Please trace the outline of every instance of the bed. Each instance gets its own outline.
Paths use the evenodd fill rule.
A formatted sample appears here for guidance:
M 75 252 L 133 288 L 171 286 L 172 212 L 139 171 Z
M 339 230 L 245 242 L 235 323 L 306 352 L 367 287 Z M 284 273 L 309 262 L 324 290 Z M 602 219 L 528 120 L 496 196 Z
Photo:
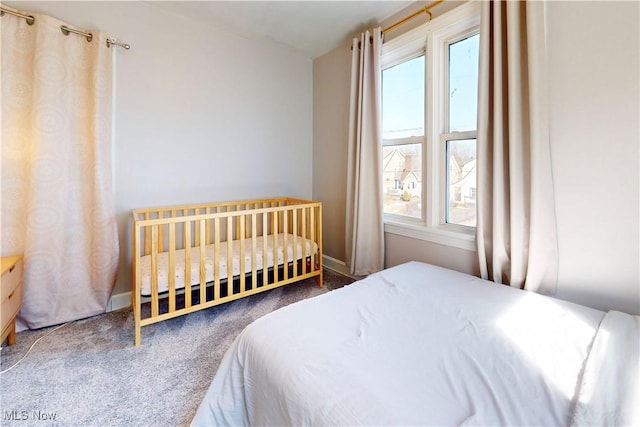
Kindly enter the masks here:
M 639 352 L 640 317 L 613 311 L 605 312 L 489 282 L 468 275 L 422 263 L 410 262 L 372 275 L 346 287 L 277 310 L 249 325 L 228 349 L 211 384 L 192 421 L 192 425 L 550 425 L 626 425 L 638 422 Z
M 136 346 L 141 344 L 141 327 L 305 279 L 316 277 L 318 285 L 322 286 L 322 208 L 319 202 L 282 197 L 275 198 L 139 209 L 132 211 L 132 301 L 135 328 L 134 341 Z

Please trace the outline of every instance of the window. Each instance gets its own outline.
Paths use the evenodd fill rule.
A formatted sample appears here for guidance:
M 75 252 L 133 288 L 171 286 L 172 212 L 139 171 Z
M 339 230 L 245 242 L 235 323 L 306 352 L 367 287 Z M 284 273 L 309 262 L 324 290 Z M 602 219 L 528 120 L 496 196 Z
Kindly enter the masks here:
M 446 208 L 445 218 L 446 224 L 455 224 L 472 227 L 476 226 L 476 202 L 475 198 L 476 180 L 476 139 L 451 139 L 446 142 L 446 156 L 447 168 L 446 189 L 448 193 Z
M 424 137 L 424 54 L 416 58 L 408 60 L 400 64 L 388 68 L 382 71 L 383 87 L 383 131 L 384 139 L 399 139 L 416 136 Z
M 424 102 L 425 94 L 424 85 L 425 79 L 424 54 L 382 70 L 383 179 L 385 183 L 394 181 L 394 185 L 383 186 L 384 200 L 384 213 L 421 219 L 422 203 L 422 146 L 424 142 Z
M 476 223 L 476 157 L 479 36 L 479 4 L 470 1 L 429 23 L 385 43 L 382 48 L 381 68 L 382 80 L 383 182 L 385 225 L 386 231 L 471 249 L 476 246 L 473 242 Z
M 472 227 L 476 226 L 476 202 L 475 198 L 476 180 L 476 155 L 477 109 L 479 35 L 476 34 L 448 44 L 447 55 L 447 70 L 446 74 L 448 90 L 447 127 L 442 137 L 445 142 L 446 162 L 447 166 L 446 187 L 448 194 L 444 217 L 444 223 Z

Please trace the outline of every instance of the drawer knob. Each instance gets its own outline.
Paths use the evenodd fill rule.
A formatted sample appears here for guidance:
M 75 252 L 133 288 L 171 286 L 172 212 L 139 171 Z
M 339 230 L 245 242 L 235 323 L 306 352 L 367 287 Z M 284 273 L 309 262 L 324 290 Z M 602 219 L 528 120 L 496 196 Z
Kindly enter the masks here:
M 9 269 L 9 273 L 10 273 L 15 269 L 15 265 L 11 266 Z

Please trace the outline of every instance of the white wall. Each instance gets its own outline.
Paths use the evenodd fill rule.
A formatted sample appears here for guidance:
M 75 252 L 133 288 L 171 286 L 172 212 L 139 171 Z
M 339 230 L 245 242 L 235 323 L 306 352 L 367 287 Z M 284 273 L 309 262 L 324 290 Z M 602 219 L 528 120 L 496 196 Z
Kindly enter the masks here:
M 348 144 L 347 145 L 348 128 L 349 96 L 351 57 L 349 45 L 345 45 L 315 60 L 313 75 L 314 96 L 313 177 L 313 199 L 323 202 L 323 253 L 342 262 L 345 258 L 345 223 Z
M 640 315 L 640 249 L 639 228 L 640 132 L 639 4 L 635 2 L 554 2 L 547 3 L 550 67 L 551 144 L 557 213 L 560 263 L 558 297 L 604 309 L 615 308 Z
M 312 61 L 275 44 L 246 38 L 168 13 L 148 2 L 4 2 L 10 7 L 55 16 L 78 28 L 97 29 L 132 45 L 131 51 L 116 48 L 115 123 L 115 191 L 121 251 L 119 276 L 114 294 L 128 291 L 130 287 L 129 216 L 131 208 L 282 195 L 311 198 L 312 188 Z

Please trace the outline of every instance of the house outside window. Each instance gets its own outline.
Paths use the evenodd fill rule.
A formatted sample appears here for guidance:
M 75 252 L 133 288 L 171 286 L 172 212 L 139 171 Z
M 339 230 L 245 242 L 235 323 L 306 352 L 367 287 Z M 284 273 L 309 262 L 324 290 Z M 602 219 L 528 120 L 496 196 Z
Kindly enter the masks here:
M 475 249 L 476 203 L 476 159 L 479 34 L 479 3 L 469 2 L 435 19 L 431 22 L 383 44 L 381 61 L 382 85 L 383 179 L 385 231 L 468 249 Z
M 421 219 L 422 212 L 422 171 L 424 135 L 424 106 L 425 92 L 424 87 L 425 57 L 422 52 L 417 52 L 414 58 L 406 59 L 397 64 L 393 64 L 382 70 L 382 99 L 383 135 L 383 177 L 393 179 L 397 184 L 392 188 L 384 187 L 384 213 Z

